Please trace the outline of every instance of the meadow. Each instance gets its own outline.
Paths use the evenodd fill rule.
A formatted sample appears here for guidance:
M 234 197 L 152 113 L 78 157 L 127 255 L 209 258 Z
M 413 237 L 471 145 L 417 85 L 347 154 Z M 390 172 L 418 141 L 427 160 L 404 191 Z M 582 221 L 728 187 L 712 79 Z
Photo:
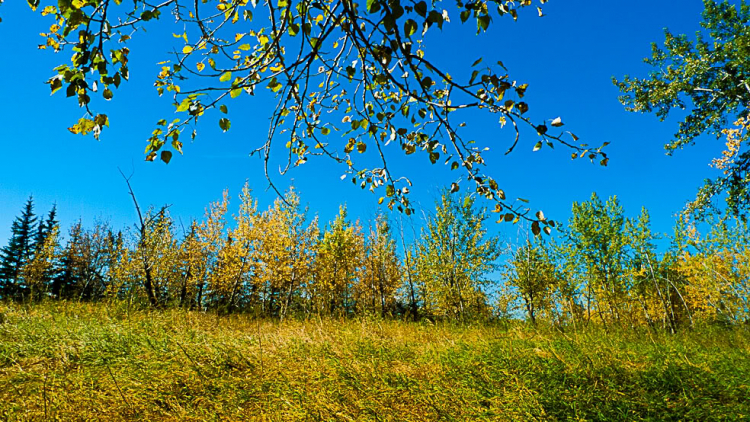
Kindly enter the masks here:
M 384 320 L 379 318 L 286 320 L 256 319 L 246 315 L 219 316 L 195 311 L 134 309 L 117 302 L 101 303 L 50 302 L 34 305 L 0 304 L 0 419 L 12 421 L 39 420 L 173 420 L 177 421 L 230 420 L 420 421 L 437 420 L 750 420 L 750 334 L 747 327 L 708 327 L 673 334 L 645 329 L 606 331 L 600 328 L 564 329 L 532 326 L 519 322 L 470 324 Z

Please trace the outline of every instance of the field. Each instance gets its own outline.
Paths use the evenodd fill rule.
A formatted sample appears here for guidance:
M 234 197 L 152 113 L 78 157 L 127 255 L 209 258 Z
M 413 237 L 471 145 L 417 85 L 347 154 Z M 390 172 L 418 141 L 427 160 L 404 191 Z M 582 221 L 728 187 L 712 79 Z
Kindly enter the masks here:
M 747 328 L 698 330 L 676 335 L 642 331 L 567 330 L 535 329 L 518 324 L 470 325 L 412 323 L 372 319 L 285 321 L 256 320 L 246 316 L 222 316 L 194 312 L 129 310 L 122 305 L 53 303 L 30 306 L 0 304 L 0 420 L 280 420 L 422 421 L 433 420 L 750 420 L 750 337 Z

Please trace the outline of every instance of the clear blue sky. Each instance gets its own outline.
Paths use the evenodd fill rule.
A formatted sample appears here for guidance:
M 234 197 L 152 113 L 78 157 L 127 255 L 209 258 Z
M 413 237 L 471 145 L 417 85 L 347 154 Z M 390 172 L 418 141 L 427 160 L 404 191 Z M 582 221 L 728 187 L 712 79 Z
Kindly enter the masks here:
M 643 205 L 650 210 L 655 231 L 670 232 L 674 215 L 712 172 L 707 163 L 721 151 L 721 143 L 710 139 L 668 158 L 662 147 L 676 130 L 676 119 L 661 124 L 655 116 L 626 113 L 617 100 L 618 92 L 611 82 L 611 76 L 644 75 L 648 70 L 641 60 L 650 53 L 650 42 L 663 40 L 663 28 L 668 27 L 674 32 L 692 34 L 699 28 L 701 0 L 656 0 L 643 4 L 611 1 L 553 0 L 546 5 L 543 19 L 530 9 L 516 22 L 506 18 L 495 22 L 488 33 L 477 37 L 469 24 L 461 27 L 453 1 L 444 3 L 453 21 L 444 34 L 428 38 L 427 52 L 440 52 L 442 62 L 458 71 L 483 55 L 486 61 L 502 60 L 514 77 L 530 84 L 526 98 L 536 121 L 562 116 L 567 128 L 594 145 L 608 140 L 609 167 L 604 168 L 584 160 L 571 161 L 569 151 L 561 147 L 531 153 L 536 135 L 528 133 L 514 153 L 503 156 L 514 135 L 492 123 L 474 122 L 472 135 L 493 149 L 486 159 L 508 195 L 530 199 L 532 207 L 561 222 L 568 219 L 572 202 L 586 200 L 594 190 L 602 197 L 617 194 L 629 215 L 636 215 Z M 130 46 L 131 81 L 123 84 L 109 103 L 94 103 L 95 109 L 110 115 L 111 127 L 104 132 L 101 141 L 71 134 L 65 129 L 84 114 L 62 90 L 52 97 L 45 82 L 53 74 L 52 67 L 69 60 L 69 54 L 36 49 L 50 21 L 30 11 L 25 1 L 8 1 L 0 7 L 0 62 L 0 243 L 6 244 L 11 222 L 29 195 L 33 193 L 38 213 L 45 212 L 56 201 L 64 233 L 78 217 L 88 226 L 97 218 L 108 219 L 117 228 L 133 223 L 136 217 L 118 168 L 135 173 L 132 182 L 142 205 L 170 204 L 173 216 L 187 221 L 192 217 L 200 218 L 209 202 L 218 199 L 226 187 L 235 199 L 247 178 L 264 208 L 274 200 L 263 177 L 261 161 L 247 156 L 264 139 L 271 104 L 250 99 L 229 107 L 233 113 L 231 131 L 222 135 L 214 118 L 205 119 L 198 128 L 199 138 L 184 148 L 186 155 L 174 158 L 170 164 L 144 162 L 143 148 L 156 121 L 174 112 L 169 99 L 158 97 L 152 84 L 166 52 L 179 45 L 170 35 L 168 15 L 147 34 L 138 33 Z M 322 159 L 315 159 L 275 181 L 284 188 L 293 179 L 311 210 L 324 222 L 334 218 L 339 203 L 347 202 L 352 217 L 369 218 L 377 211 L 377 196 L 339 179 L 343 170 Z M 425 157 L 406 158 L 394 144 L 391 158 L 414 182 L 412 198 L 418 205 L 431 208 L 440 186 L 449 184 L 456 175 L 429 165 Z M 500 228 L 511 241 L 517 236 L 517 227 Z

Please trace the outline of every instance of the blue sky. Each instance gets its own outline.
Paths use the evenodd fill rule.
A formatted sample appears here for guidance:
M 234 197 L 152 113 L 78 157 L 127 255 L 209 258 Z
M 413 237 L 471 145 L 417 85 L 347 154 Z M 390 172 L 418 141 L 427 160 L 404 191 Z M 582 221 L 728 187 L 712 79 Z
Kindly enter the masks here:
M 536 122 L 561 116 L 569 129 L 592 145 L 608 141 L 609 167 L 601 167 L 584 160 L 573 161 L 565 148 L 531 152 L 537 136 L 528 132 L 514 153 L 503 156 L 513 137 L 512 131 L 480 120 L 469 121 L 473 137 L 491 148 L 488 171 L 496 176 L 509 196 L 530 199 L 533 210 L 542 209 L 549 218 L 566 221 L 573 201 L 587 200 L 594 190 L 602 197 L 617 195 L 630 215 L 636 215 L 643 205 L 650 210 L 654 231 L 670 232 L 675 214 L 712 172 L 707 163 L 722 150 L 722 143 L 709 139 L 667 158 L 662 147 L 676 129 L 676 119 L 661 123 L 655 116 L 627 113 L 619 103 L 611 76 L 644 75 L 648 70 L 641 60 L 650 53 L 650 42 L 662 40 L 665 26 L 677 33 L 693 33 L 699 29 L 701 0 L 654 0 L 646 6 L 616 1 L 551 0 L 545 7 L 545 16 L 539 19 L 531 9 L 515 22 L 509 19 L 496 20 L 488 33 L 476 37 L 472 25 L 461 25 L 453 2 L 445 3 L 453 22 L 440 34 L 430 34 L 426 50 L 440 55 L 442 63 L 458 71 L 483 55 L 486 61 L 502 60 L 514 78 L 530 83 L 526 98 Z M 185 146 L 185 156 L 175 157 L 170 164 L 144 162 L 143 148 L 156 121 L 173 113 L 169 98 L 158 98 L 152 83 L 167 52 L 178 45 L 166 18 L 147 33 L 137 33 L 130 47 L 130 81 L 122 85 L 111 102 L 94 104 L 97 111 L 109 114 L 111 125 L 99 140 L 70 134 L 66 129 L 84 114 L 62 91 L 51 97 L 45 81 L 53 75 L 52 67 L 69 60 L 69 54 L 36 49 L 50 20 L 32 12 L 21 0 L 4 3 L 0 9 L 0 58 L 0 233 L 0 244 L 8 240 L 10 224 L 29 195 L 33 193 L 38 213 L 45 212 L 56 202 L 64 232 L 79 217 L 89 226 L 96 218 L 109 220 L 117 228 L 132 224 L 136 217 L 118 168 L 133 174 L 132 183 L 142 205 L 171 204 L 172 215 L 185 221 L 203 216 L 205 207 L 227 188 L 235 200 L 246 178 L 265 209 L 276 198 L 263 177 L 261 160 L 247 156 L 265 137 L 271 104 L 256 96 L 231 105 L 232 129 L 223 135 L 214 118 L 205 119 L 198 127 L 198 140 Z M 339 179 L 343 171 L 323 159 L 316 159 L 274 180 L 282 188 L 293 182 L 312 211 L 325 222 L 335 217 L 339 203 L 347 202 L 351 217 L 367 219 L 376 214 L 378 196 Z M 393 145 L 391 161 L 413 180 L 412 200 L 426 209 L 431 208 L 441 186 L 449 185 L 455 175 L 429 165 L 425 157 L 406 157 Z M 497 229 L 512 241 L 518 237 L 518 227 L 504 226 Z

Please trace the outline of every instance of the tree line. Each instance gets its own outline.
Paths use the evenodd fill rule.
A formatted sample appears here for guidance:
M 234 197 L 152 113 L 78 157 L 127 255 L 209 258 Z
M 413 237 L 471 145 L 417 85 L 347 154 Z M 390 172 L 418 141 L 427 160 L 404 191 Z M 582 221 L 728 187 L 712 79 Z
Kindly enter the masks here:
M 559 229 L 554 237 L 533 236 L 515 245 L 502 244 L 498 236 L 491 236 L 484 225 L 493 213 L 475 205 L 473 197 L 444 191 L 419 233 L 406 240 L 402 223 L 397 229 L 384 213 L 367 222 L 350 219 L 343 205 L 335 218 L 322 227 L 317 215 L 311 218 L 293 187 L 263 211 L 246 184 L 240 195 L 236 214 L 230 214 L 229 192 L 207 207 L 204 219 L 184 225 L 171 218 L 168 207 L 146 209 L 134 227 L 116 231 L 108 222 L 98 221 L 86 229 L 79 220 L 69 228 L 67 238 L 62 240 L 54 206 L 46 216 L 36 217 L 31 197 L 12 225 L 10 241 L 0 252 L 0 295 L 3 299 L 29 302 L 58 299 L 84 301 L 116 300 L 139 306 L 162 308 L 174 307 L 223 313 L 242 312 L 264 317 L 361 316 L 460 320 L 475 319 L 524 318 L 534 325 L 542 321 L 562 325 L 647 326 L 672 332 L 704 323 L 740 324 L 749 322 L 750 235 L 745 221 L 718 217 L 710 224 L 699 225 L 683 218 L 676 222 L 673 236 L 665 240 L 651 230 L 647 209 L 630 219 L 615 196 L 604 201 L 595 194 L 588 201 L 573 204 L 572 215 L 566 224 L 553 223 L 541 214 L 536 217 Z M 658 241 L 671 240 L 668 248 L 657 248 Z

